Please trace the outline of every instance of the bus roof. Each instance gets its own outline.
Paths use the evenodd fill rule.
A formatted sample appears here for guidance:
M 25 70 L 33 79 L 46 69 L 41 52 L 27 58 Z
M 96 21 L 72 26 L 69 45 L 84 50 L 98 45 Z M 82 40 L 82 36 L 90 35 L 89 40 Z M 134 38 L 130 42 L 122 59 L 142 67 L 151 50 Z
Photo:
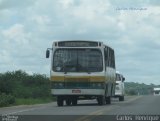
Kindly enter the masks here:
M 103 43 L 104 42 L 93 40 L 57 40 L 52 43 L 57 42 L 69 42 L 78 41 L 81 42 L 79 41 L 90 42 L 99 42 Z
M 89 40 L 58 40 L 60 41 L 55 41 L 53 42 L 53 46 L 62 47 L 95 47 L 106 46 L 112 49 L 113 50 L 110 46 L 106 45 L 102 42 L 101 41 Z

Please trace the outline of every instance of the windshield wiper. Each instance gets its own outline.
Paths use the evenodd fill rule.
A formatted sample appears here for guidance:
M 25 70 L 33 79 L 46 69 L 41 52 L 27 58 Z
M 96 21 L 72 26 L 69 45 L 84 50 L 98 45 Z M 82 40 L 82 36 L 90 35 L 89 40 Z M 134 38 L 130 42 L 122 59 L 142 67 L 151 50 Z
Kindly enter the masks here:
M 64 63 L 61 70 L 62 72 L 63 70 L 65 75 L 67 73 L 66 69 L 66 65 Z
M 83 67 L 81 66 L 79 70 L 79 72 L 85 72 L 89 74 L 91 73 L 88 68 L 89 67 Z
M 64 73 L 65 75 L 68 71 L 71 72 L 76 72 L 77 70 L 76 66 L 74 66 L 76 65 L 71 63 L 69 64 L 65 64 L 64 69 Z
M 92 74 L 91 73 L 88 68 L 89 67 L 85 68 L 85 69 L 88 74 Z

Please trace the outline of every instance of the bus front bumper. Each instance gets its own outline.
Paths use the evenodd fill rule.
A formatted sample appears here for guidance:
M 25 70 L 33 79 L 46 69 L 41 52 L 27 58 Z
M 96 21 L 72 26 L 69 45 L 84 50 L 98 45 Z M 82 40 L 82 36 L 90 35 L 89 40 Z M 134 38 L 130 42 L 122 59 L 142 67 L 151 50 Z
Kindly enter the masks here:
M 105 94 L 105 90 L 103 89 L 51 89 L 51 94 L 54 95 L 104 95 Z

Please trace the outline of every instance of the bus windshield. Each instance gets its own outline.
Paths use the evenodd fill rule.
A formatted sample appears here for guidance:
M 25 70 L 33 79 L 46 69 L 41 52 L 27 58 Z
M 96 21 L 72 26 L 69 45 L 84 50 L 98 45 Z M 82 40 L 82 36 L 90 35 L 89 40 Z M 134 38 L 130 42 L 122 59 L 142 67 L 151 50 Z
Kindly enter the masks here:
M 103 70 L 103 63 L 102 54 L 100 50 L 98 49 L 87 49 L 89 48 L 83 49 L 70 49 L 60 48 L 62 49 L 58 49 L 54 52 L 53 61 L 53 71 L 58 72 L 90 72 L 99 72 Z

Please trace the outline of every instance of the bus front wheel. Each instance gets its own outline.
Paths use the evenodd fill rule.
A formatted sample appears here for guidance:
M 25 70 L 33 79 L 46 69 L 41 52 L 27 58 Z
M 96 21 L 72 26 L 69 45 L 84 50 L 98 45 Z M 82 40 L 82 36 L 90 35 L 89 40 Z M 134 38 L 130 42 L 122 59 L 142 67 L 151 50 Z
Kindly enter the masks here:
M 71 99 L 67 98 L 66 100 L 66 104 L 67 106 L 71 105 Z
M 111 97 L 109 96 L 110 97 L 106 97 L 106 104 L 111 104 Z
M 97 96 L 97 101 L 99 105 L 105 105 L 105 96 L 99 96 L 98 98 Z
M 57 105 L 59 106 L 63 106 L 63 97 L 61 96 L 57 96 Z
M 73 106 L 77 105 L 77 99 L 78 101 L 77 97 L 73 97 L 72 100 L 72 105 L 75 105 Z
M 120 96 L 119 99 L 119 101 L 124 101 L 124 96 Z

